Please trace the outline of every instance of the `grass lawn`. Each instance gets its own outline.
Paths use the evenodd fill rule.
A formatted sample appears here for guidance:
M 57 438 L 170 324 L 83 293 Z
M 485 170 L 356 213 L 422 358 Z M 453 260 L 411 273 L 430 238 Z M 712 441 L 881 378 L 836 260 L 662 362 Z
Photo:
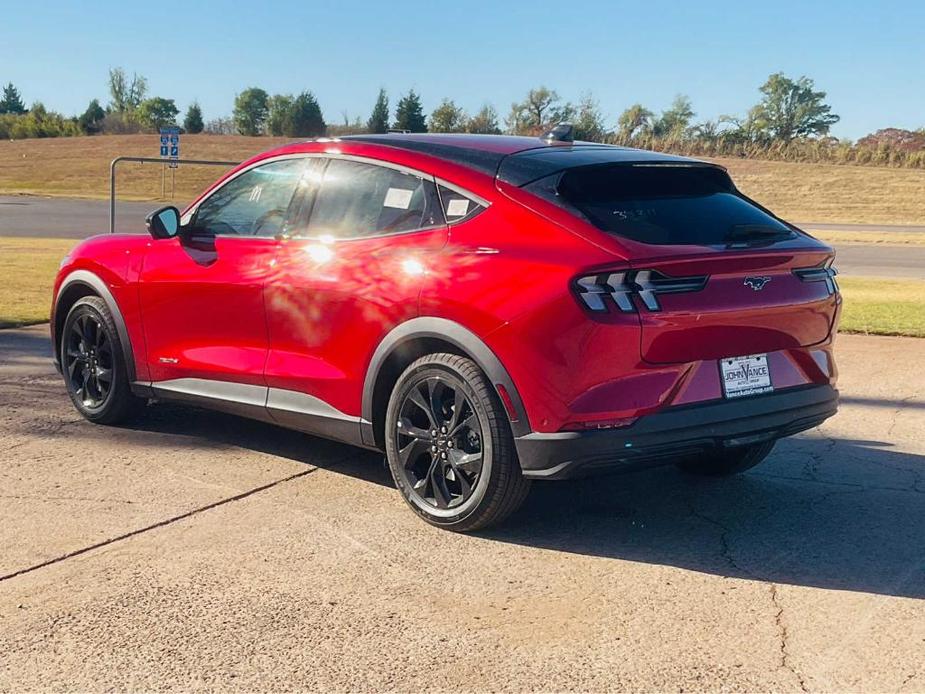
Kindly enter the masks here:
M 0 277 L 3 281 L 0 291 L 0 328 L 39 323 L 48 320 L 53 280 L 61 260 L 66 253 L 78 241 L 54 239 L 0 238 Z M 925 281 L 912 279 L 894 280 L 859 278 L 840 278 L 839 282 L 845 300 L 840 329 L 844 332 L 925 337 Z
M 925 281 L 912 279 L 890 280 L 878 278 L 840 277 L 838 281 L 843 295 L 844 303 L 840 327 L 841 332 L 925 337 Z
M 76 245 L 77 240 L 16 238 L 0 238 L 0 324 L 0 328 L 44 322 L 48 320 L 54 279 L 60 263 L 69 249 Z
M 787 219 L 797 222 L 894 224 L 925 224 L 925 170 L 717 158 L 716 162 L 726 167 L 739 187 L 747 194 Z M 108 197 L 109 163 L 117 156 L 159 156 L 158 135 L 146 134 L 0 141 L 0 194 L 18 193 L 103 199 Z M 238 161 L 287 142 L 286 138 L 201 135 L 182 135 L 181 155 L 185 158 Z M 125 163 L 119 169 L 117 184 L 120 199 L 161 200 L 161 165 Z M 225 170 L 218 167 L 184 167 L 176 171 L 175 201 L 190 201 Z

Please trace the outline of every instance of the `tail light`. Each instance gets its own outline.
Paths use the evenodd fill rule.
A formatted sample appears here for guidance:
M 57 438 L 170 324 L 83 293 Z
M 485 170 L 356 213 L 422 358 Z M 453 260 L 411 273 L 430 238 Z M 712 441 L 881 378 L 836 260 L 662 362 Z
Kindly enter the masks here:
M 839 289 L 835 278 L 838 273 L 837 269 L 833 265 L 834 257 L 825 261 L 820 265 L 804 268 L 797 268 L 792 271 L 794 275 L 804 282 L 814 282 L 821 281 L 826 283 L 826 287 L 829 295 L 836 293 Z
M 637 297 L 644 307 L 650 311 L 661 311 L 658 294 L 694 292 L 702 290 L 706 285 L 709 276 L 684 277 L 680 278 L 670 277 L 657 270 L 644 269 L 602 273 L 580 277 L 575 282 L 575 290 L 582 304 L 590 311 L 600 313 L 609 311 L 611 302 L 621 312 L 629 313 L 637 311 L 637 305 L 632 298 Z

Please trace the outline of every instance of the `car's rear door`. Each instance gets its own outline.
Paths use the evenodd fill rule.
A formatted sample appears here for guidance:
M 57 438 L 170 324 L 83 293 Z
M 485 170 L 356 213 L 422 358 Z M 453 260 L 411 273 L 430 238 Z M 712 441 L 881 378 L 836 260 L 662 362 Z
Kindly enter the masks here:
M 186 215 L 181 232 L 177 238 L 153 241 L 144 261 L 139 289 L 151 379 L 158 388 L 219 399 L 243 400 L 263 406 L 266 388 L 263 371 L 268 349 L 267 325 L 263 291 L 276 254 L 277 238 L 288 222 L 289 208 L 305 166 L 305 159 L 293 157 L 264 162 L 231 177 Z
M 426 281 L 428 256 L 445 246 L 447 231 L 434 180 L 430 176 L 380 162 L 344 157 L 317 159 L 306 180 L 312 182 L 300 206 L 302 218 L 292 238 L 281 240 L 277 263 L 265 289 L 270 346 L 266 369 L 269 411 L 280 423 L 352 441 L 358 431 L 361 394 L 367 365 L 376 346 L 394 326 L 417 315 L 422 282 Z

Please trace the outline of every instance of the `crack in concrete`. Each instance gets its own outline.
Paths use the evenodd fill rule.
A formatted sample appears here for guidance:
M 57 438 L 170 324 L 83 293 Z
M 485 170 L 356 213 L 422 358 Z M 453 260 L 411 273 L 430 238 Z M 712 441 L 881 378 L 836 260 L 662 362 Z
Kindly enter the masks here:
M 811 462 L 804 465 L 804 472 L 810 481 L 818 481 L 818 467 L 824 462 L 826 457 L 831 453 L 837 444 L 837 440 L 833 437 L 822 434 L 822 437 L 826 442 L 824 450 L 816 452 L 810 452 L 804 453 L 810 457 Z
M 783 620 L 783 607 L 779 600 L 777 584 L 769 581 L 769 593 L 774 613 L 774 623 L 778 632 L 780 655 L 780 667 L 791 673 L 796 679 L 802 691 L 809 691 L 802 674 L 791 664 L 788 641 L 789 635 L 786 625 Z M 752 580 L 762 580 L 752 572 L 738 564 L 733 555 L 731 545 L 728 538 L 729 528 L 720 521 L 700 512 L 695 506 L 692 500 L 686 500 L 691 515 L 719 529 L 720 535 L 721 555 L 732 569 L 743 576 Z M 833 491 L 823 496 L 842 493 L 851 493 L 855 490 L 849 491 Z
M 35 565 L 18 570 L 0 577 L 1 582 L 65 561 L 92 551 L 180 521 L 224 505 L 247 498 L 253 495 L 305 476 L 317 471 L 317 466 L 303 471 L 248 490 L 243 492 L 191 510 L 149 525 L 58 556 Z
M 732 554 L 732 550 L 728 540 L 729 528 L 721 522 L 701 512 L 696 508 L 692 499 L 686 499 L 690 515 L 719 529 L 720 531 L 720 555 L 734 571 L 743 576 L 755 579 L 752 573 L 738 564 Z M 723 576 L 727 578 L 730 576 Z
M 783 620 L 783 607 L 779 601 L 776 583 L 770 583 L 770 595 L 771 601 L 776 611 L 774 619 L 778 631 L 780 643 L 780 667 L 792 673 L 797 680 L 801 690 L 805 692 L 809 691 L 802 675 L 790 662 L 789 646 L 788 645 L 789 634 L 786 625 Z

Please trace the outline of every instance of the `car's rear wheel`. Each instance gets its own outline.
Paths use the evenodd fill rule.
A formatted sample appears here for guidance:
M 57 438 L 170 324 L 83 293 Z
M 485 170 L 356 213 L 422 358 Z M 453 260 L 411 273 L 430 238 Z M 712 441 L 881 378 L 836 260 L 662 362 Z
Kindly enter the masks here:
M 425 356 L 412 363 L 399 378 L 393 390 L 386 413 L 385 434 L 388 463 L 396 485 L 411 508 L 426 521 L 436 526 L 456 531 L 474 531 L 501 522 L 521 505 L 529 489 L 529 482 L 522 475 L 514 446 L 512 433 L 502 404 L 478 366 L 469 359 L 453 354 L 440 353 Z
M 99 424 L 115 424 L 137 416 L 146 402 L 132 394 L 121 344 L 112 314 L 101 297 L 90 296 L 78 300 L 67 313 L 60 339 L 60 361 L 69 396 L 77 409 L 86 419 Z
M 706 476 L 726 476 L 741 473 L 761 463 L 771 452 L 776 442 L 775 440 L 731 448 L 704 454 L 679 461 L 677 465 L 687 473 Z

